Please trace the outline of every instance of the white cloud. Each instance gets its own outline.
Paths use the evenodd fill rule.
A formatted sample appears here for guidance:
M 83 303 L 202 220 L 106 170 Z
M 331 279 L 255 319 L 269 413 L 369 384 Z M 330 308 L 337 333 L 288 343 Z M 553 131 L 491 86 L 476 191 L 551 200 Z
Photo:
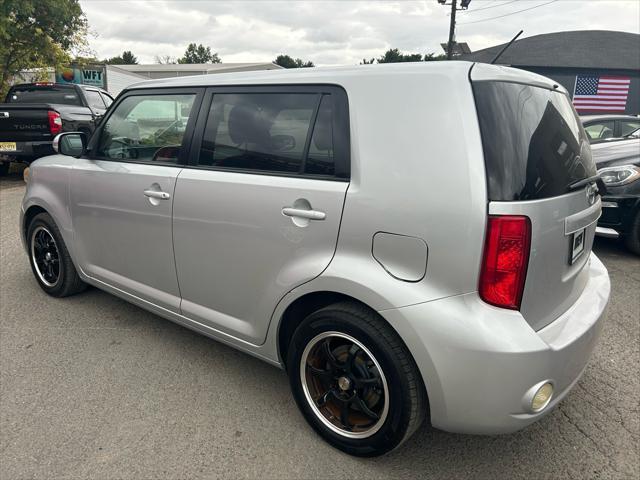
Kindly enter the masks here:
M 362 59 L 381 55 L 387 48 L 398 48 L 408 53 L 441 53 L 440 43 L 447 42 L 450 8 L 439 5 L 435 0 L 382 2 L 336 1 L 208 1 L 80 0 L 91 29 L 97 36 L 89 42 L 99 59 L 121 54 L 123 50 L 131 50 L 143 63 L 151 63 L 156 55 L 182 56 L 187 45 L 192 42 L 208 45 L 227 62 L 271 61 L 281 52 L 319 64 L 356 64 Z M 515 12 L 541 4 L 546 0 L 472 0 L 469 11 L 458 13 L 457 41 L 467 41 L 474 50 L 508 41 L 518 31 L 524 28 L 524 36 L 567 30 L 602 29 L 640 32 L 640 3 L 636 0 L 563 0 L 528 11 L 477 23 L 469 23 Z

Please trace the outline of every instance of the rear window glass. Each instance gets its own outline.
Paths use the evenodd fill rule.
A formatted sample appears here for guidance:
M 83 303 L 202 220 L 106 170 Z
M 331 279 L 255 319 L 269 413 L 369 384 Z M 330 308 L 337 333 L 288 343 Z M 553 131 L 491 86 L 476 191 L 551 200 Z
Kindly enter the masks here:
M 533 86 L 513 83 L 488 81 L 475 83 L 473 87 L 482 137 L 487 175 L 489 200 L 499 201 L 530 200 L 552 197 L 567 193 L 570 184 L 596 174 L 587 137 L 569 99 L 564 93 Z
M 9 91 L 7 98 L 7 103 L 46 103 L 72 105 L 81 106 L 82 102 L 73 88 L 69 88 L 52 86 L 33 86 L 29 87 L 15 88 Z
M 334 174 L 332 116 L 332 95 L 325 95 L 320 99 L 316 93 L 238 93 L 214 95 L 205 130 L 199 160 L 199 165 L 245 170 L 330 175 Z M 306 140 L 316 120 L 310 143 Z M 317 120 L 315 114 L 318 107 Z

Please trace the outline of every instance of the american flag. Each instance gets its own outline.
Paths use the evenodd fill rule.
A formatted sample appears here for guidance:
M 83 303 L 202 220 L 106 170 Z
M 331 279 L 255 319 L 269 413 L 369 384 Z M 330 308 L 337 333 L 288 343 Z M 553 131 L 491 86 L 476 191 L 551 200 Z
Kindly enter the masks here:
M 574 106 L 579 113 L 590 112 L 598 112 L 602 113 L 611 112 L 624 112 L 626 105 L 630 82 L 630 77 L 614 76 L 577 75 L 576 80 L 573 101 Z

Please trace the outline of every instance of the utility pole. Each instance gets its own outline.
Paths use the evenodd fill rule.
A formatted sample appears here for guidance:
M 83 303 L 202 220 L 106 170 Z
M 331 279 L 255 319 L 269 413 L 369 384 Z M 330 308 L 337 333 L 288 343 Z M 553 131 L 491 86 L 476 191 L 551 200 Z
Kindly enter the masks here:
M 457 4 L 458 0 L 449 0 L 452 2 L 450 4 L 446 4 L 447 0 L 437 0 L 439 4 L 444 5 L 451 5 L 450 23 L 449 36 L 447 46 L 447 60 L 451 60 L 453 56 L 455 41 L 455 36 L 456 14 L 457 10 L 466 10 L 470 4 L 471 0 L 461 0 L 461 8 L 457 9 Z
M 447 60 L 451 60 L 453 56 L 453 47 L 455 39 L 455 23 L 457 7 L 457 0 L 451 0 L 451 13 L 449 35 L 447 49 Z

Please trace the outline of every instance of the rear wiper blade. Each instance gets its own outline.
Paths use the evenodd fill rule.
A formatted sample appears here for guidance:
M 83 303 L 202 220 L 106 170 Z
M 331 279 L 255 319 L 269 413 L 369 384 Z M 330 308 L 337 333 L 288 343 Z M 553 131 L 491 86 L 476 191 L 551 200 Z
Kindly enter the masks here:
M 596 175 L 579 180 L 571 184 L 566 188 L 570 191 L 571 191 L 592 183 L 597 182 L 600 180 L 600 174 L 596 174 Z

